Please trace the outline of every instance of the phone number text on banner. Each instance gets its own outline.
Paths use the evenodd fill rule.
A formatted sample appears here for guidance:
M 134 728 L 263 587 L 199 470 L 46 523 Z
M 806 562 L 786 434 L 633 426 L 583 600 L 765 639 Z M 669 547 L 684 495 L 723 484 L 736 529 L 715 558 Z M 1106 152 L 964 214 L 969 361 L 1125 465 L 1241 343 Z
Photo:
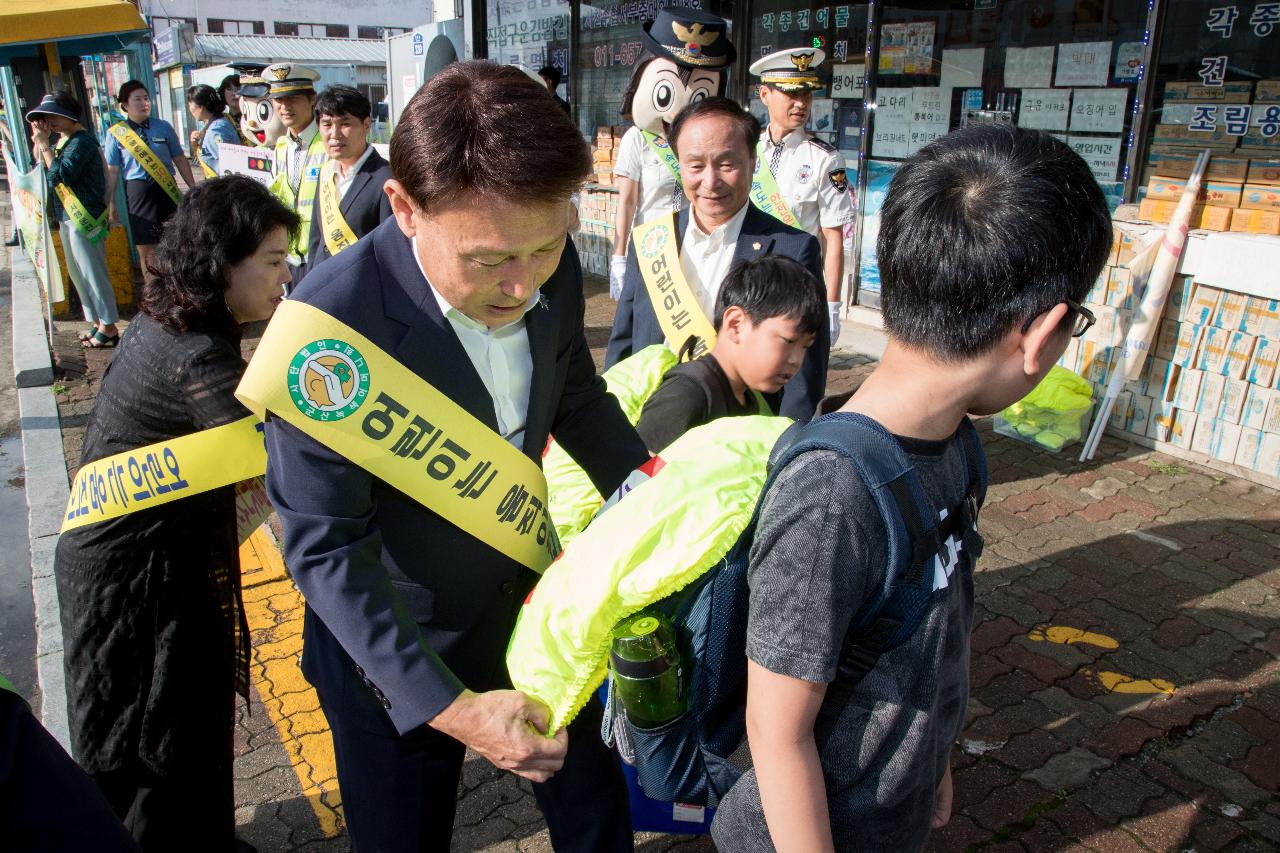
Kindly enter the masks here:
M 546 480 L 537 464 L 468 412 L 354 330 L 315 307 L 287 300 L 277 311 L 237 391 L 238 398 L 255 413 L 271 412 L 353 463 L 361 467 L 500 552 L 538 572 L 543 572 L 560 550 L 548 513 Z
M 249 416 L 232 423 L 113 455 L 82 466 L 73 481 L 61 532 L 114 518 L 262 475 L 267 467 L 261 420 Z

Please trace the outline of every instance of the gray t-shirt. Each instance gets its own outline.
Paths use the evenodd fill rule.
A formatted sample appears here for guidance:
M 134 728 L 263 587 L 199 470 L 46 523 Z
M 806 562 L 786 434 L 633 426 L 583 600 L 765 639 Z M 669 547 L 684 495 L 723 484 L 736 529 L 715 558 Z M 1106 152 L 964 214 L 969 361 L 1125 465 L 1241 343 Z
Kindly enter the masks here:
M 970 559 L 957 556 L 962 549 L 954 537 L 947 543 L 948 561 L 934 560 L 934 591 L 927 615 L 910 641 L 884 655 L 861 682 L 839 716 L 821 756 L 835 845 L 838 850 L 909 851 L 922 849 L 929 831 L 936 791 L 963 723 L 968 695 L 969 642 L 974 602 Z M 750 593 L 747 652 L 750 659 L 771 671 L 817 684 L 833 681 L 851 617 L 877 592 L 884 577 L 887 533 L 870 494 L 847 459 L 830 451 L 811 451 L 796 458 L 779 476 L 765 500 L 748 570 Z M 748 772 L 721 803 L 711 832 L 721 851 L 773 851 L 754 771 Z M 898 438 L 914 464 L 928 500 L 939 509 L 961 504 L 968 472 L 957 436 L 947 442 Z

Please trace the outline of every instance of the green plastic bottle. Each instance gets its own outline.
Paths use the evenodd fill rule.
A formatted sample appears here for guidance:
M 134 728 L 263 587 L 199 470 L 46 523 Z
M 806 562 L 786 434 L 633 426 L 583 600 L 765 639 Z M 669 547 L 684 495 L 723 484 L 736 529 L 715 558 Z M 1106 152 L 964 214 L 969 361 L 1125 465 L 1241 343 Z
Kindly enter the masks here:
M 656 611 L 642 611 L 625 619 L 615 628 L 611 659 L 611 666 L 616 692 L 632 725 L 644 729 L 657 728 L 673 720 L 685 712 L 686 704 L 683 664 L 672 625 L 666 616 Z

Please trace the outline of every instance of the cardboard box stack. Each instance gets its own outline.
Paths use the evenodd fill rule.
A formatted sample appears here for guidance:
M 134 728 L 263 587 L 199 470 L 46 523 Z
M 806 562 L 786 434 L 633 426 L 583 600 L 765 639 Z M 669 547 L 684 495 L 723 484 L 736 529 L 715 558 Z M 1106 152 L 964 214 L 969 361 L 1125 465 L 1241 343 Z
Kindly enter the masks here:
M 1257 472 L 1273 480 L 1280 479 L 1280 299 L 1247 295 L 1209 286 L 1188 276 L 1176 275 L 1158 331 L 1139 380 L 1125 384 L 1109 422 L 1111 429 L 1148 438 L 1173 448 Z M 1139 296 L 1132 293 L 1124 246 L 1133 244 L 1119 228 L 1111 261 L 1088 296 L 1086 304 L 1098 320 L 1083 338 L 1072 341 L 1060 363 L 1092 381 L 1101 400 L 1113 361 L 1118 363 L 1120 350 Z
M 617 148 L 620 144 L 625 128 L 615 125 L 598 128 L 592 150 L 594 181 L 599 186 L 610 187 L 614 185 L 613 176 L 613 169 L 616 162 Z
M 1207 230 L 1280 235 L 1280 81 L 1226 82 L 1220 88 L 1185 82 L 1167 82 L 1160 123 L 1156 126 L 1143 179 L 1144 194 L 1138 217 L 1149 222 L 1169 222 L 1200 150 L 1209 148 L 1211 158 L 1191 226 Z M 1232 135 L 1243 128 L 1243 135 Z

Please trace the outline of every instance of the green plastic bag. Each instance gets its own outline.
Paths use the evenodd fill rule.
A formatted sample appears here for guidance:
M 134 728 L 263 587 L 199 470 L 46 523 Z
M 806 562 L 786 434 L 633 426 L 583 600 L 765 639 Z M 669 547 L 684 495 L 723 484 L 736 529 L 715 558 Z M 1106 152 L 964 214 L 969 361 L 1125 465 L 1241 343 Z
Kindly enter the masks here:
M 1036 388 L 1022 400 L 1012 405 L 996 416 L 995 431 L 1056 451 L 1080 439 L 1086 430 L 1093 401 L 1093 389 L 1089 382 L 1074 372 L 1055 364 Z
M 596 518 L 567 548 L 543 576 L 521 610 L 508 650 L 507 665 L 513 686 L 550 708 L 549 735 L 569 723 L 604 679 L 614 628 L 621 620 L 693 582 L 725 556 L 747 526 L 765 482 L 768 457 L 779 436 L 793 421 L 780 417 L 746 416 L 723 418 L 689 431 L 660 454 L 661 469 Z

